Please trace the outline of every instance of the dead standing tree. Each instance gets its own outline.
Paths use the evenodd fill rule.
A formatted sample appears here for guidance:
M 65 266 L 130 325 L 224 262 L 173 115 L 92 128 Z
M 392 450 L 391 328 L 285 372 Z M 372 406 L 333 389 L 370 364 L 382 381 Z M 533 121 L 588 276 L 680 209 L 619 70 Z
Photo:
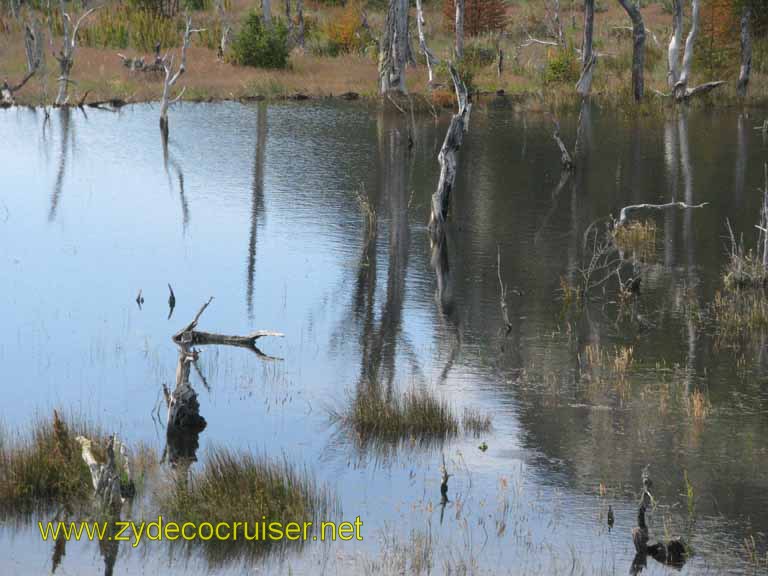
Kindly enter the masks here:
M 744 98 L 747 94 L 748 85 L 750 81 L 752 60 L 752 47 L 750 29 L 750 24 L 752 16 L 751 5 L 745 4 L 742 10 L 740 25 L 741 55 L 741 61 L 740 72 L 737 86 L 737 90 L 740 97 Z
M 379 67 L 380 89 L 381 95 L 394 91 L 407 94 L 405 70 L 408 56 L 408 12 L 409 4 L 408 0 L 389 0 L 389 7 L 384 31 L 381 42 L 379 58 Z
M 426 42 L 425 32 L 424 31 L 425 23 L 421 0 L 416 0 L 417 18 L 417 27 L 419 38 L 419 43 L 421 52 L 425 56 L 428 73 L 428 79 L 430 87 L 433 84 L 434 78 L 433 66 L 439 64 L 439 61 L 429 49 Z
M 25 48 L 27 60 L 27 73 L 18 84 L 10 85 L 6 79 L 0 87 L 0 105 L 13 105 L 15 102 L 14 94 L 22 88 L 36 73 L 40 67 L 42 60 L 42 50 L 36 25 L 31 25 L 27 24 L 25 27 Z
M 203 32 L 205 29 L 191 29 L 192 22 L 191 17 L 187 16 L 179 68 L 174 72 L 174 55 L 164 57 L 162 62 L 165 75 L 162 98 L 160 108 L 160 126 L 163 133 L 167 138 L 168 130 L 168 120 L 167 115 L 169 107 L 180 100 L 184 93 L 184 89 L 173 99 L 170 98 L 171 90 L 186 70 L 186 58 L 191 39 L 193 33 Z
M 584 97 L 590 95 L 593 76 L 594 67 L 597 61 L 597 55 L 593 50 L 594 18 L 594 0 L 585 0 L 584 5 L 584 30 L 582 50 L 582 72 L 576 86 L 577 93 Z
M 644 75 L 645 45 L 646 33 L 642 15 L 637 5 L 631 0 L 617 0 L 627 13 L 632 21 L 633 41 L 632 76 L 633 95 L 636 102 L 640 102 L 644 94 Z
M 449 213 L 452 193 L 454 189 L 457 169 L 457 153 L 463 142 L 464 133 L 468 130 L 469 120 L 472 105 L 468 101 L 468 95 L 466 86 L 451 62 L 449 69 L 455 87 L 459 109 L 457 113 L 453 115 L 443 144 L 439 153 L 438 158 L 441 169 L 437 190 L 432 197 L 429 230 L 434 243 L 444 234 L 444 225 Z
M 465 4 L 465 0 L 455 0 L 455 56 L 457 60 L 462 60 L 464 53 L 464 26 Z
M 674 89 L 680 77 L 680 60 L 679 54 L 682 43 L 683 23 L 682 0 L 673 0 L 673 24 L 672 33 L 668 49 L 668 84 L 670 89 Z
M 87 17 L 96 10 L 96 7 L 89 9 L 81 15 L 74 26 L 70 31 L 72 20 L 69 14 L 65 12 L 64 1 L 60 0 L 60 8 L 62 16 L 62 47 L 58 55 L 54 55 L 59 62 L 60 74 L 58 81 L 58 93 L 55 102 L 55 106 L 66 106 L 68 103 L 68 89 L 71 82 L 70 75 L 74 62 L 74 55 L 77 44 L 77 35 L 80 27 Z

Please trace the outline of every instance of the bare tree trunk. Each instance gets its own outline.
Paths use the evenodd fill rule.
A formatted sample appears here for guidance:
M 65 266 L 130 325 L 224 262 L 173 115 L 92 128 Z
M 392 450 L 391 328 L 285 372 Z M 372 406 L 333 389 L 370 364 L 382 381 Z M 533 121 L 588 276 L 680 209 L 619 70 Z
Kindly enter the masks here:
M 59 63 L 60 71 L 60 75 L 58 79 L 58 93 L 55 102 L 55 106 L 65 106 L 68 102 L 68 89 L 70 82 L 69 78 L 74 62 L 74 54 L 77 42 L 77 35 L 79 28 L 82 23 L 96 8 L 91 8 L 81 15 L 72 29 L 70 30 L 71 23 L 71 18 L 69 14 L 64 11 L 64 1 L 60 0 L 60 8 L 62 16 L 63 39 L 62 43 L 62 47 L 59 53 L 56 57 Z
M 198 32 L 202 32 L 202 29 L 191 29 L 192 20 L 188 15 L 186 23 L 181 54 L 181 61 L 178 69 L 173 73 L 173 62 L 174 58 L 172 54 L 169 60 L 163 59 L 163 66 L 165 73 L 164 84 L 160 110 L 160 123 L 161 129 L 167 136 L 168 128 L 168 121 L 167 116 L 168 108 L 173 104 L 179 101 L 184 92 L 184 88 L 172 101 L 170 98 L 171 89 L 185 72 L 186 68 L 186 60 L 187 50 L 190 44 L 192 34 Z
M 634 45 L 633 51 L 632 79 L 634 98 L 636 102 L 640 102 L 644 94 L 644 84 L 645 28 L 641 13 L 637 6 L 630 0 L 617 0 L 627 13 L 632 21 Z
M 408 44 L 408 0 L 389 0 L 389 6 L 385 28 L 381 43 L 379 62 L 380 88 L 382 95 L 393 91 L 407 93 L 405 77 L 405 68 L 407 60 Z
M 698 32 L 700 4 L 700 0 L 691 0 L 692 7 L 691 22 L 691 27 L 688 36 L 686 40 L 682 66 L 680 76 L 674 87 L 675 96 L 679 100 L 685 96 L 693 62 L 693 54 L 695 42 Z
M 449 212 L 452 194 L 454 189 L 457 167 L 457 153 L 463 142 L 463 136 L 467 129 L 471 109 L 465 84 L 451 63 L 449 70 L 455 86 L 459 109 L 457 113 L 453 116 L 438 158 L 441 168 L 440 178 L 436 192 L 432 195 L 432 204 L 429 228 L 435 243 L 443 234 L 443 227 Z
M 582 70 L 580 78 L 576 86 L 577 92 L 582 96 L 586 96 L 590 94 L 594 68 L 597 60 L 597 57 L 593 50 L 594 12 L 594 0 L 585 0 L 584 5 L 584 33 L 582 49 Z
M 742 12 L 741 21 L 741 64 L 739 78 L 737 87 L 739 96 L 743 98 L 747 95 L 748 85 L 750 81 L 752 58 L 752 49 L 750 29 L 751 9 L 750 5 L 745 5 Z
M 464 26 L 465 4 L 465 0 L 455 0 L 455 55 L 458 60 L 462 60 L 464 53 Z
M 429 49 L 426 43 L 424 28 L 425 24 L 421 0 L 416 0 L 417 18 L 417 27 L 418 31 L 420 48 L 425 57 L 428 71 L 428 80 L 430 85 L 432 85 L 434 78 L 433 65 L 439 64 L 439 61 Z
M 5 79 L 0 87 L 0 105 L 13 105 L 15 102 L 14 94 L 24 86 L 35 74 L 40 67 L 42 60 L 42 49 L 39 36 L 39 27 L 36 22 L 32 25 L 26 25 L 25 30 L 25 48 L 27 59 L 27 73 L 21 81 L 15 85 L 10 85 Z
M 262 5 L 263 23 L 266 29 L 271 29 L 272 25 L 271 0 L 261 0 Z
M 303 49 L 305 45 L 305 29 L 304 25 L 303 4 L 303 0 L 296 0 L 297 25 L 296 40 L 296 44 Z
M 668 50 L 668 85 L 673 90 L 680 77 L 680 71 L 679 52 L 682 44 L 683 22 L 682 0 L 673 0 L 673 28 Z

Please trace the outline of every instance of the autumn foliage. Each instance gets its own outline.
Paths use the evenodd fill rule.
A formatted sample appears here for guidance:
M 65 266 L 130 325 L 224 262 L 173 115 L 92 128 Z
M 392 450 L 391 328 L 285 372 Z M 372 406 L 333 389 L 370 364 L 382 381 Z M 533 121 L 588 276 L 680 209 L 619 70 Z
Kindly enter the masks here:
M 465 0 L 464 31 L 466 36 L 474 36 L 484 33 L 501 31 L 506 25 L 506 12 L 504 0 Z M 451 30 L 455 30 L 455 0 L 444 0 L 444 6 L 443 10 L 446 26 Z

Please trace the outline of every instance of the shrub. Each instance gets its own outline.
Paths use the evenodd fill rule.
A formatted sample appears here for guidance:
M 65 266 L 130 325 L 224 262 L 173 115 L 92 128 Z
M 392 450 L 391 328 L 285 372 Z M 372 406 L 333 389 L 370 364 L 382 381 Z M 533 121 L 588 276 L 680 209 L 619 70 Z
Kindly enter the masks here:
M 464 31 L 467 36 L 475 36 L 485 32 L 497 32 L 504 29 L 506 22 L 506 8 L 503 0 L 465 0 Z M 455 0 L 444 0 L 444 19 L 448 29 L 455 30 Z
M 286 68 L 288 64 L 289 53 L 288 42 L 288 29 L 281 20 L 275 20 L 271 29 L 265 28 L 262 24 L 261 17 L 254 11 L 248 15 L 240 31 L 235 38 L 232 47 L 233 61 L 239 65 L 263 68 Z
M 340 17 L 329 22 L 323 27 L 328 42 L 327 47 L 328 53 L 334 56 L 343 53 L 363 52 L 368 46 L 375 43 L 375 39 L 369 30 L 363 26 L 363 6 L 359 0 L 353 0 L 347 4 Z
M 544 80 L 545 84 L 575 82 L 579 79 L 579 67 L 576 59 L 572 53 L 565 49 L 554 49 L 548 51 L 546 67 L 544 73 Z

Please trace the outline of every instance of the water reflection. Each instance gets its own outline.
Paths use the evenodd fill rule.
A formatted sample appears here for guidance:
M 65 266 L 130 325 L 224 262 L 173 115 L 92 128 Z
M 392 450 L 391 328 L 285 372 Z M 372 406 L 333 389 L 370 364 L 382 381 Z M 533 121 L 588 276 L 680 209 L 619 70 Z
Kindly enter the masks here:
M 261 103 L 258 107 L 256 123 L 256 147 L 253 171 L 252 194 L 250 213 L 250 226 L 248 252 L 246 295 L 247 309 L 249 318 L 253 320 L 253 298 L 257 243 L 257 232 L 259 224 L 263 219 L 265 214 L 264 203 L 264 193 L 265 163 L 268 131 L 267 120 L 267 104 Z
M 71 143 L 69 138 L 75 139 L 74 130 L 70 136 L 70 121 L 72 112 L 69 107 L 63 107 L 58 109 L 59 122 L 60 126 L 60 146 L 57 171 L 52 193 L 48 218 L 48 222 L 53 222 L 56 218 L 58 208 L 63 187 Z

